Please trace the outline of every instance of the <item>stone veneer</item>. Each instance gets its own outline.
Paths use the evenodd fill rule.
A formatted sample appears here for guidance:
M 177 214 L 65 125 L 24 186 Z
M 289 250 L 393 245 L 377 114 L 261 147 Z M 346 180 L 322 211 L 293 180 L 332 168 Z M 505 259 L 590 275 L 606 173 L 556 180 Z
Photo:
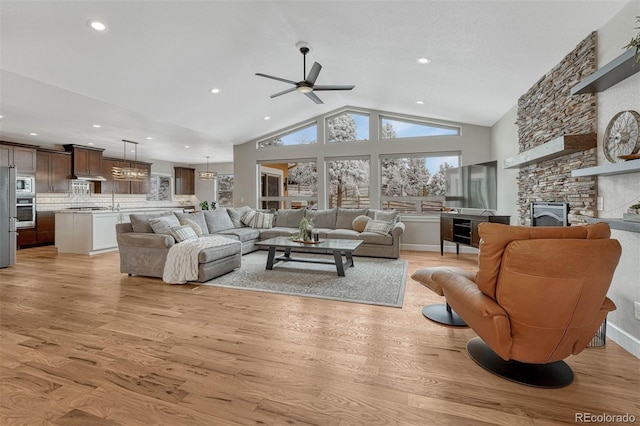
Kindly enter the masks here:
M 591 133 L 596 133 L 596 94 L 590 94 L 570 96 L 570 89 L 597 69 L 596 53 L 597 33 L 593 32 L 585 39 L 556 66 L 543 77 L 525 94 L 518 101 L 517 121 L 519 136 L 519 152 L 526 151 L 563 135 Z M 597 189 L 596 177 L 571 178 L 571 170 L 597 165 L 596 147 L 588 150 L 537 163 L 521 168 L 518 177 L 518 209 L 520 224 L 530 225 L 530 201 L 547 201 L 568 202 L 570 206 L 569 220 L 573 223 L 586 221 L 586 217 L 595 217 Z

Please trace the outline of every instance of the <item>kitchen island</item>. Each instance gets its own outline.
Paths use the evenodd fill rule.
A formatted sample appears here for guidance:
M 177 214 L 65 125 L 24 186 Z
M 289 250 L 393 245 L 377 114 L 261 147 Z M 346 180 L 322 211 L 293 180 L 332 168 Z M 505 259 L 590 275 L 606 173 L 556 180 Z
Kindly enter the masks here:
M 55 213 L 55 245 L 59 253 L 85 254 L 90 255 L 117 250 L 116 224 L 130 222 L 129 214 L 145 214 L 168 211 L 182 212 L 183 208 L 161 208 L 157 209 L 145 209 L 125 211 L 99 210 L 60 210 Z

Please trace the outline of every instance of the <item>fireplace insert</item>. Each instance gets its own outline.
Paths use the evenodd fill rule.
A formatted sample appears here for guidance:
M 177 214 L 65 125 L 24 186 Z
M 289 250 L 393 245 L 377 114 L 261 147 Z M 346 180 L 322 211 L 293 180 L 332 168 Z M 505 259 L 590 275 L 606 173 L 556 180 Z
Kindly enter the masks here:
M 531 226 L 570 226 L 568 218 L 569 208 L 569 203 L 563 202 L 531 202 L 530 208 L 531 216 Z

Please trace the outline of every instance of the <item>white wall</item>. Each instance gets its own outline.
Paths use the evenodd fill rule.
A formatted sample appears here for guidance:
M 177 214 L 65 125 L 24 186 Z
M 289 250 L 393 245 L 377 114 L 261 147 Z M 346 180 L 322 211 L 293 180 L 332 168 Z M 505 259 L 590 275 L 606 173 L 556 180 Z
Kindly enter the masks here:
M 213 200 L 217 201 L 217 184 L 212 180 L 202 180 L 198 179 L 198 173 L 201 171 L 206 171 L 207 167 L 206 163 L 204 164 L 192 164 L 188 166 L 195 169 L 195 187 L 196 209 L 199 209 L 199 203 L 206 200 L 210 203 Z M 219 174 L 233 174 L 234 172 L 232 162 L 227 162 L 223 163 L 209 163 L 208 170 L 216 172 Z
M 608 296 L 617 304 L 617 310 L 609 314 L 607 335 L 640 359 L 640 321 L 634 318 L 634 301 L 640 302 L 640 234 L 614 230 L 611 235 L 621 243 L 623 250 L 622 257 L 617 269 Z M 609 164 L 604 156 L 602 146 L 604 133 L 611 118 L 620 111 L 633 110 L 640 112 L 640 72 L 603 92 L 597 94 L 598 165 Z M 623 9 L 598 31 L 598 69 L 623 53 L 622 47 L 638 33 L 636 21 L 640 13 L 640 1 L 631 1 Z M 640 172 L 630 174 L 598 177 L 598 196 L 603 197 L 604 209 L 598 212 L 598 216 L 604 218 L 620 218 L 629 206 L 640 201 Z
M 497 209 L 498 214 L 511 216 L 511 225 L 518 225 L 517 196 L 518 192 L 517 179 L 519 169 L 504 169 L 503 164 L 505 159 L 514 156 L 518 154 L 518 128 L 516 124 L 517 114 L 517 106 L 515 106 L 505 114 L 491 129 L 491 142 L 492 156 L 498 163 L 498 186 Z

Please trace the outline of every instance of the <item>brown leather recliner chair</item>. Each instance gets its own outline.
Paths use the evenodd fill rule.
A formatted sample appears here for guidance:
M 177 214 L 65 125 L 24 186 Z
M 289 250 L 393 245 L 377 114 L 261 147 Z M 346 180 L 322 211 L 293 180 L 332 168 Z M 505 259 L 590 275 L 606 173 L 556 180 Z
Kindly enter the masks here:
M 479 266 L 475 279 L 464 271 L 443 267 L 420 270 L 421 283 L 433 289 L 441 290 L 448 303 L 478 335 L 467 343 L 467 349 L 472 359 L 486 369 L 512 381 L 539 387 L 563 387 L 573 382 L 573 372 L 563 359 L 580 353 L 589 343 L 609 312 L 617 308 L 606 295 L 621 253 L 621 247 L 617 240 L 610 239 L 610 229 L 606 223 L 569 227 L 522 227 L 482 222 L 479 228 L 480 241 Z

